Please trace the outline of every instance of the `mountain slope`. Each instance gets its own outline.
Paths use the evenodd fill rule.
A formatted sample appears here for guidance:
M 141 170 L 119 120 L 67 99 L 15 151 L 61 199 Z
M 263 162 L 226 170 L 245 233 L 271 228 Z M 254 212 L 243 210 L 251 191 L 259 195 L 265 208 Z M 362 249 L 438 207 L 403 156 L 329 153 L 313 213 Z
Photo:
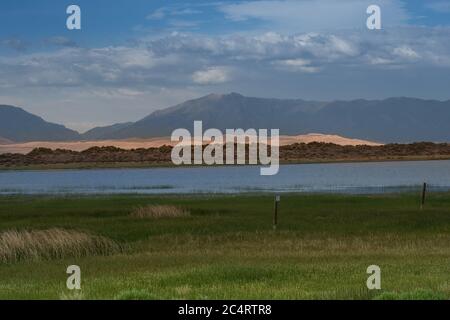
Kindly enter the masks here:
M 410 142 L 419 141 L 450 142 L 450 101 L 445 102 L 407 98 L 391 98 L 386 100 L 376 101 L 358 100 L 347 102 L 333 102 L 317 112 L 311 125 L 320 133 L 329 133 L 385 142 Z
M 198 99 L 188 101 L 176 106 L 166 109 L 157 111 L 128 127 L 114 133 L 109 138 L 147 137 L 164 136 L 170 135 L 174 129 L 185 128 L 192 130 L 194 120 L 202 120 L 204 128 L 217 128 L 221 130 L 233 128 L 282 128 L 282 134 L 294 134 L 303 133 L 297 129 L 307 126 L 307 114 L 323 106 L 323 102 L 313 102 L 301 100 L 287 100 L 256 98 L 245 97 L 235 93 L 225 95 L 212 94 Z
M 335 134 L 348 137 L 383 142 L 408 142 L 421 141 L 448 142 L 450 138 L 450 100 L 445 102 L 408 98 L 395 98 L 371 101 L 365 100 L 322 102 L 295 100 L 252 98 L 233 93 L 226 95 L 210 95 L 197 99 L 188 101 L 170 108 L 157 111 L 137 122 L 102 137 L 106 139 L 143 138 L 170 135 L 176 128 L 185 128 L 193 132 L 193 120 L 202 120 L 204 129 L 215 128 L 222 130 L 229 128 L 279 128 L 281 134 L 290 135 L 305 134 L 313 132 L 319 132 L 325 134 Z
M 82 134 L 81 135 L 82 139 L 85 140 L 101 140 L 106 138 L 115 132 L 116 132 L 125 128 L 134 123 L 130 122 L 125 122 L 127 123 L 122 123 L 114 124 L 109 126 L 99 127 L 94 128 Z
M 80 138 L 78 132 L 68 129 L 64 126 L 47 122 L 41 118 L 25 111 L 23 109 L 6 105 L 0 105 L 0 137 L 17 142 L 36 141 L 40 140 L 53 141 L 59 141 L 76 140 Z

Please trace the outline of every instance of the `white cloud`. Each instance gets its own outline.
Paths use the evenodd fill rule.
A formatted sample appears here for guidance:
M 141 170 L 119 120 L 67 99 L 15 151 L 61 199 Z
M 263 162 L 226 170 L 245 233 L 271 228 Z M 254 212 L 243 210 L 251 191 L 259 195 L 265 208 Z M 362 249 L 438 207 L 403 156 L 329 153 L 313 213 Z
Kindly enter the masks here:
M 399 57 L 402 58 L 410 60 L 415 60 L 420 58 L 420 55 L 408 46 L 401 46 L 403 47 L 398 47 L 394 49 L 393 53 Z
M 158 9 L 149 14 L 146 18 L 149 20 L 158 20 L 163 19 L 166 15 L 166 8 L 158 8 Z
M 356 41 L 353 42 L 349 39 L 345 39 L 341 36 L 319 33 L 308 33 L 306 34 L 302 34 L 296 35 L 287 39 L 288 43 L 292 42 L 295 48 L 294 52 L 303 53 L 314 56 L 318 59 L 322 59 L 328 61 L 332 61 L 359 55 L 359 48 L 360 44 Z
M 367 61 L 372 65 L 390 65 L 394 63 L 394 61 L 392 60 L 380 57 L 367 56 Z
M 268 32 L 266 33 L 255 37 L 255 39 L 262 42 L 263 43 L 277 44 L 281 43 L 286 39 L 281 34 L 274 32 Z
M 148 82 L 157 81 L 162 75 L 163 69 L 179 64 L 178 58 L 173 55 L 155 56 L 149 49 L 140 47 L 128 47 L 120 46 L 88 49 L 80 48 L 65 48 L 52 52 L 25 54 L 14 57 L 6 57 L 0 58 L 0 76 L 9 78 L 10 83 L 20 86 L 52 86 L 77 85 L 81 86 L 89 84 L 94 85 L 108 85 L 125 83 Z
M 304 0 L 300 1 L 296 0 L 263 0 L 259 1 L 250 1 L 220 5 L 219 9 L 225 14 L 227 18 L 237 22 L 252 19 L 256 19 L 265 22 L 273 30 L 293 33 L 315 31 L 345 29 L 351 29 L 364 27 L 367 17 L 366 10 L 369 5 L 373 4 L 373 0 Z M 408 14 L 404 7 L 403 1 L 397 0 L 378 0 L 377 3 L 382 9 L 384 27 L 404 24 L 408 19 Z
M 177 33 L 169 37 L 162 38 L 155 41 L 151 41 L 148 45 L 161 53 L 187 53 L 197 57 L 205 58 L 205 57 L 238 61 L 250 60 L 254 61 L 259 60 L 277 60 L 288 57 L 293 58 L 300 58 L 301 55 L 308 55 L 320 59 L 330 61 L 342 58 L 355 56 L 359 54 L 359 43 L 350 39 L 346 39 L 341 36 L 318 33 L 310 33 L 288 36 L 273 32 L 269 32 L 254 36 L 248 35 L 235 35 L 220 37 L 208 37 Z
M 192 79 L 195 83 L 203 85 L 216 84 L 224 83 L 230 81 L 231 79 L 230 71 L 224 67 L 211 67 L 207 69 L 194 72 L 192 76 Z
M 30 86 L 83 86 L 87 85 L 112 87 L 143 85 L 156 85 L 169 87 L 189 85 L 193 82 L 197 84 L 218 84 L 230 82 L 232 75 L 238 75 L 262 72 L 268 72 L 272 69 L 310 73 L 322 72 L 337 66 L 351 66 L 355 68 L 363 68 L 368 65 L 408 65 L 413 69 L 412 60 L 416 65 L 445 67 L 449 65 L 450 46 L 448 42 L 449 28 L 405 28 L 377 33 L 351 32 L 338 34 L 322 33 L 304 33 L 292 35 L 270 32 L 254 35 L 209 36 L 176 33 L 156 39 L 142 40 L 131 46 L 114 46 L 90 49 L 75 47 L 65 47 L 52 52 L 26 53 L 8 57 L 0 57 L 0 78 L 8 80 L 7 86 L 25 87 Z
M 117 48 L 113 48 L 116 52 L 113 53 L 118 64 L 121 64 L 126 67 L 150 68 L 156 65 L 159 61 L 153 56 L 152 52 L 144 48 L 134 48 L 121 47 Z
M 186 7 L 187 8 L 179 7 L 162 7 L 155 10 L 146 17 L 149 20 L 161 20 L 167 17 L 168 16 L 184 16 L 198 14 L 202 12 L 199 10 Z
M 312 61 L 301 59 L 285 59 L 287 60 L 283 60 L 275 61 L 274 64 L 280 67 L 284 70 L 295 72 L 311 73 L 315 73 L 320 71 L 320 68 L 315 67 L 310 65 Z

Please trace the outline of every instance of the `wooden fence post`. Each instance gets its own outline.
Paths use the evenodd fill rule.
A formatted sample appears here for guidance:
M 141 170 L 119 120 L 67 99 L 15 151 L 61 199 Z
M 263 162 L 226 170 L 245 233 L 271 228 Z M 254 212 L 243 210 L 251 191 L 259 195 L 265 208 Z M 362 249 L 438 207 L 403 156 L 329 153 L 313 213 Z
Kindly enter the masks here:
M 280 201 L 280 197 L 281 196 L 277 195 L 275 197 L 274 207 L 273 224 L 273 229 L 275 230 L 277 229 L 278 219 L 278 206 Z
M 423 183 L 422 194 L 421 200 L 421 204 L 420 208 L 423 209 L 425 204 L 426 196 L 427 187 L 427 183 Z

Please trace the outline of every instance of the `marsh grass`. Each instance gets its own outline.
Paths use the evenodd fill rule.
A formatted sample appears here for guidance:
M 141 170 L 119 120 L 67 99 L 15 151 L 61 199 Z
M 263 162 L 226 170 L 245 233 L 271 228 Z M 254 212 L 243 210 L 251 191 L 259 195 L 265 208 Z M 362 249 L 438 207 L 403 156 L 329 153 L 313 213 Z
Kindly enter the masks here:
M 24 231 L 11 230 L 0 233 L 0 263 L 13 263 L 24 260 L 59 259 L 69 257 L 79 257 L 97 255 L 108 255 L 119 251 L 120 247 L 113 241 L 104 237 L 97 236 L 81 232 L 54 228 L 55 229 Z
M 82 299 L 233 299 L 255 300 L 280 299 L 412 299 L 416 300 L 450 298 L 449 266 L 450 262 L 450 193 L 429 193 L 426 207 L 420 211 L 420 191 L 416 193 L 360 196 L 348 195 L 317 195 L 283 194 L 277 231 L 272 229 L 273 195 L 128 195 L 76 197 L 12 196 L 0 197 L 0 232 L 11 230 L 39 230 L 57 228 L 80 230 L 93 235 L 102 235 L 121 245 L 120 253 L 106 256 L 90 255 L 75 259 L 47 260 L 38 261 L 28 260 L 15 264 L 0 263 L 0 299 L 76 299 L 78 293 L 65 291 L 67 265 L 76 264 L 82 268 Z M 130 215 L 134 208 L 150 204 L 168 205 L 188 209 L 192 217 L 183 218 L 139 219 Z M 367 291 L 367 266 L 374 264 L 382 267 L 382 290 Z
M 131 212 L 131 216 L 137 218 L 149 218 L 153 219 L 166 218 L 172 218 L 185 217 L 190 216 L 190 212 L 188 210 L 172 205 L 149 205 L 137 207 Z

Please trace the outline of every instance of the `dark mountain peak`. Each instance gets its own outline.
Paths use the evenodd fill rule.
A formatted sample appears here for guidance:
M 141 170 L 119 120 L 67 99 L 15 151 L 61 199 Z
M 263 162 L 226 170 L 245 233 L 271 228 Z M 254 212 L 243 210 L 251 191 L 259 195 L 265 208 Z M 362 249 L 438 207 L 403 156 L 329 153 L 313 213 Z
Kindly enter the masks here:
M 7 105 L 0 105 L 0 136 L 6 139 L 17 142 L 22 142 L 43 140 L 48 141 L 55 141 L 78 140 L 80 137 L 78 132 L 69 129 L 61 125 L 47 122 L 40 117 L 32 114 L 18 107 Z
M 152 113 L 148 116 L 137 122 L 140 122 L 144 120 L 162 116 L 178 112 L 182 112 L 187 113 L 202 110 L 206 107 L 208 108 L 219 107 L 223 107 L 227 105 L 232 106 L 229 104 L 231 100 L 242 99 L 246 99 L 243 95 L 237 93 L 223 94 L 213 93 L 194 99 L 188 100 L 174 106 L 163 109 L 157 110 Z
M 9 114 L 21 114 L 25 116 L 31 116 L 38 117 L 27 112 L 23 109 L 22 108 L 10 105 L 0 105 L 0 112 L 2 112 L 4 114 L 8 113 Z

